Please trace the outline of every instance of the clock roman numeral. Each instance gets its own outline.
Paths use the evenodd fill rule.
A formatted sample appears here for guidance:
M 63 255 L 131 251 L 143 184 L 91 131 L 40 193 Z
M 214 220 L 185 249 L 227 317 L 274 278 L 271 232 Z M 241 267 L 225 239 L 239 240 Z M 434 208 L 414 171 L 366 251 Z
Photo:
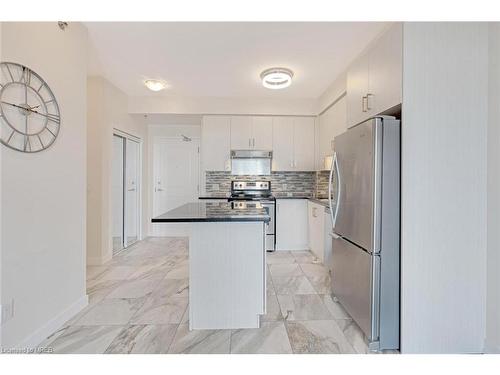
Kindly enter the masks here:
M 16 82 L 15 81 L 13 77 L 12 73 L 8 64 L 6 64 L 6 68 L 7 68 L 9 74 L 12 81 L 12 82 Z
M 60 123 L 60 116 L 55 114 L 51 114 L 49 113 L 45 116 L 49 119 L 48 120 L 58 124 Z
M 42 147 L 42 148 L 46 148 L 45 147 L 44 143 L 43 143 L 41 138 L 39 134 L 37 134 L 38 139 Z
M 19 82 L 23 82 L 30 86 L 31 80 L 31 72 L 29 68 L 23 67 L 23 68 Z
M 45 129 L 50 133 L 51 133 L 54 138 L 56 138 L 56 134 L 53 132 L 47 127 Z
M 9 136 L 6 142 L 9 143 L 15 133 L 14 129 Z

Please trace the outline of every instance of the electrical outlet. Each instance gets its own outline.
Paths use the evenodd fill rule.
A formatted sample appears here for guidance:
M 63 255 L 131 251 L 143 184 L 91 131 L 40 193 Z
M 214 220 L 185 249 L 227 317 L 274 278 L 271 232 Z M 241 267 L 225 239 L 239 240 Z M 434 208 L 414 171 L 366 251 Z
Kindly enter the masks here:
M 14 314 L 14 299 L 11 299 L 9 303 L 6 304 L 2 304 L 1 307 L 0 311 L 1 315 L 0 320 L 1 324 L 5 323 L 9 320 L 13 318 Z

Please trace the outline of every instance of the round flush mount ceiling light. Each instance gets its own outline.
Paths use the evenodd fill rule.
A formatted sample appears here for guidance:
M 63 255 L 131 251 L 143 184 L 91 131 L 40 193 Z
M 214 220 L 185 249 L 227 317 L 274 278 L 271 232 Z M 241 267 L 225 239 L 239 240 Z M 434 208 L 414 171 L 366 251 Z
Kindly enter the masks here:
M 260 76 L 263 86 L 270 89 L 282 89 L 290 86 L 293 77 L 293 73 L 290 69 L 284 68 L 271 68 L 263 71 Z
M 166 88 L 167 86 L 165 82 L 158 80 L 153 79 L 149 79 L 144 81 L 145 86 L 150 90 L 155 92 L 160 91 Z

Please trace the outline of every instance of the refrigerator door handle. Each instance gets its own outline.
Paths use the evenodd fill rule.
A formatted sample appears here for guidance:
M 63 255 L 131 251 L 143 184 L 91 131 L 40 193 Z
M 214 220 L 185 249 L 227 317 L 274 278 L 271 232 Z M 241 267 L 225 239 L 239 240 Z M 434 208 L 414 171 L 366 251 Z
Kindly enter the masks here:
M 328 191 L 328 197 L 330 210 L 330 214 L 332 222 L 332 230 L 334 226 L 333 224 L 334 214 L 334 213 L 332 209 L 332 192 L 333 176 L 333 172 L 336 159 L 336 152 L 334 152 L 331 165 L 330 168 L 329 180 Z
M 339 208 L 341 189 L 340 177 L 340 173 L 337 154 L 338 153 L 334 152 L 332 163 L 330 171 L 329 184 L 329 197 L 330 213 L 332 221 L 332 229 L 336 228 L 335 227 L 337 217 Z M 335 203 L 335 211 L 332 210 L 332 199 L 333 177 L 333 172 L 335 168 L 337 176 L 337 195 Z

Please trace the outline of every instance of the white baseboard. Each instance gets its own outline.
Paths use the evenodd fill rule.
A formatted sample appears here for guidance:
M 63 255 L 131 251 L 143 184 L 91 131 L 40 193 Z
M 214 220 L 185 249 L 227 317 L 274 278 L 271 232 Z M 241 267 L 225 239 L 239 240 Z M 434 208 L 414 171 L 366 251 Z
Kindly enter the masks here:
M 17 346 L 20 347 L 33 348 L 38 345 L 49 336 L 51 335 L 63 326 L 63 324 L 72 318 L 84 308 L 88 305 L 88 295 L 85 295 L 82 297 L 49 321 L 26 338 Z
M 108 262 L 108 261 L 112 259 L 112 254 L 106 254 L 105 256 L 99 257 L 87 257 L 87 265 L 89 266 L 93 266 L 102 265 Z

